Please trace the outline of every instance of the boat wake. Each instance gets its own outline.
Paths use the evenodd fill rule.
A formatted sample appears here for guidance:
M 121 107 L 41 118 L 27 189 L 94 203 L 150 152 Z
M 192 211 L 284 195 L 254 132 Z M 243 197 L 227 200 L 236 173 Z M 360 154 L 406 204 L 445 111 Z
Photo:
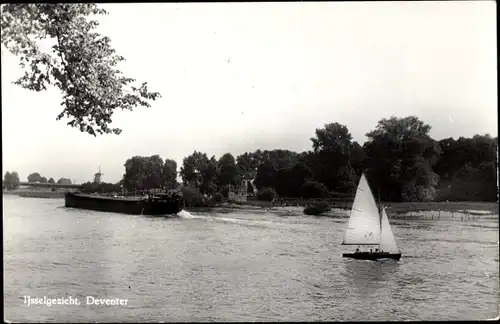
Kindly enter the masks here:
M 212 219 L 225 222 L 240 224 L 249 225 L 261 225 L 273 223 L 270 221 L 252 220 L 238 219 L 234 218 L 218 217 L 213 217 Z
M 272 223 L 271 221 L 255 220 L 251 220 L 232 218 L 224 217 L 210 216 L 198 215 L 194 215 L 184 210 L 179 211 L 176 215 L 184 219 L 204 219 L 210 221 L 217 221 L 229 223 L 240 224 L 248 226 L 261 226 Z
M 209 218 L 206 216 L 192 215 L 192 214 L 184 210 L 181 210 L 181 211 L 177 213 L 177 216 L 181 217 L 179 218 L 190 219 L 202 219 Z

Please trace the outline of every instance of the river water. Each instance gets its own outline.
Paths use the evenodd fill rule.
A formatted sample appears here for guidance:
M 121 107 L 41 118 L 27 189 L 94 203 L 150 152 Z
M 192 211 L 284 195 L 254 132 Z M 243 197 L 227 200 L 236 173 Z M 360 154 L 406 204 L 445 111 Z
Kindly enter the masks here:
M 26 322 L 251 321 L 469 320 L 493 318 L 499 314 L 499 216 L 482 216 L 462 222 L 456 213 L 454 218 L 441 216 L 439 220 L 390 220 L 403 255 L 400 261 L 363 261 L 341 258 L 343 249 L 340 245 L 348 218 L 345 212 L 336 217 L 318 217 L 301 215 L 300 209 L 277 212 L 235 210 L 215 213 L 181 212 L 179 218 L 158 218 L 66 209 L 63 200 L 28 198 L 3 195 L 5 320 Z M 69 297 L 78 298 L 80 305 L 26 305 L 24 296 L 55 298 Z M 86 305 L 87 297 L 128 299 L 126 305 Z

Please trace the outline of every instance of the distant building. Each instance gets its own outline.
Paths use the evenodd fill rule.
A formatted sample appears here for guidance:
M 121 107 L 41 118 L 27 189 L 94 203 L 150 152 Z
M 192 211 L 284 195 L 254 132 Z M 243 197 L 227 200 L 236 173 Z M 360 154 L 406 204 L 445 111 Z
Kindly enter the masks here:
M 248 192 L 248 187 L 249 183 L 251 184 L 253 189 L 253 185 L 250 179 L 243 179 L 241 185 L 239 186 L 230 186 L 229 188 L 228 197 L 228 201 L 245 202 L 247 202 Z
M 99 166 L 99 172 L 94 174 L 94 183 L 99 184 L 101 183 L 101 176 L 104 174 L 102 174 Z

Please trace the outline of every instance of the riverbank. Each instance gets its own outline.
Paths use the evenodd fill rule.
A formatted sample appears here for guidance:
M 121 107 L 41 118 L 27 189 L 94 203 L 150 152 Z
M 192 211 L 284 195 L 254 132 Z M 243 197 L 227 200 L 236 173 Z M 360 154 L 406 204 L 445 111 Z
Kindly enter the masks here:
M 455 213 L 463 212 L 472 214 L 481 215 L 495 214 L 498 215 L 499 211 L 498 203 L 492 202 L 382 202 L 382 205 L 387 206 L 387 212 L 394 214 L 403 214 L 415 212 L 437 211 Z M 200 212 L 215 210 L 221 211 L 228 210 L 236 210 L 273 211 L 284 211 L 290 213 L 302 212 L 306 205 L 283 206 L 269 202 L 252 200 L 246 203 L 219 203 L 212 207 L 187 207 L 186 210 L 191 211 L 202 211 Z M 333 209 L 350 211 L 352 203 L 344 203 L 340 206 L 333 206 Z
M 382 202 L 382 205 L 387 206 L 387 212 L 394 214 L 402 214 L 416 212 L 436 211 L 456 213 L 463 212 L 479 215 L 486 214 L 499 214 L 499 205 L 495 202 L 465 202 L 459 201 L 457 202 Z M 302 214 L 307 203 L 303 201 L 293 205 L 274 203 L 266 201 L 250 200 L 244 203 L 217 203 L 213 206 L 207 207 L 187 207 L 186 211 L 192 211 L 209 212 L 215 210 L 221 211 L 238 210 L 246 210 L 261 211 L 265 212 L 274 211 L 278 212 L 282 211 L 293 214 L 298 213 Z M 35 198 L 41 198 L 64 199 L 64 191 L 20 190 L 15 191 L 3 191 L 3 195 L 17 195 L 22 197 Z M 342 202 L 339 204 L 334 204 L 332 208 L 349 211 L 352 206 L 352 202 Z
M 5 195 L 16 195 L 21 197 L 32 198 L 60 199 L 64 198 L 64 196 L 65 192 L 61 191 L 56 191 L 34 190 L 17 190 L 15 191 L 3 191 L 4 196 Z
M 459 202 L 405 202 L 387 203 L 383 203 L 389 212 L 400 213 L 430 211 L 459 212 L 467 211 L 472 214 L 483 214 L 486 212 L 492 214 L 498 214 L 499 210 L 499 206 L 497 202 Z

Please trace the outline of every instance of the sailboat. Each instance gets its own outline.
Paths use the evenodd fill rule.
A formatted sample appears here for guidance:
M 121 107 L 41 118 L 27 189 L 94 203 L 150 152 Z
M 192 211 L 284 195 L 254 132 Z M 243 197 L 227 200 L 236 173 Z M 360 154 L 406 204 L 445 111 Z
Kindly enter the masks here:
M 354 253 L 343 253 L 343 257 L 366 260 L 374 260 L 387 258 L 399 260 L 401 256 L 401 252 L 399 249 L 388 219 L 385 207 L 380 211 L 376 203 L 366 178 L 363 173 L 358 185 L 349 220 L 342 245 L 363 245 L 372 246 L 370 252 L 366 251 L 359 251 L 359 247 Z M 378 247 L 373 251 L 374 246 Z

